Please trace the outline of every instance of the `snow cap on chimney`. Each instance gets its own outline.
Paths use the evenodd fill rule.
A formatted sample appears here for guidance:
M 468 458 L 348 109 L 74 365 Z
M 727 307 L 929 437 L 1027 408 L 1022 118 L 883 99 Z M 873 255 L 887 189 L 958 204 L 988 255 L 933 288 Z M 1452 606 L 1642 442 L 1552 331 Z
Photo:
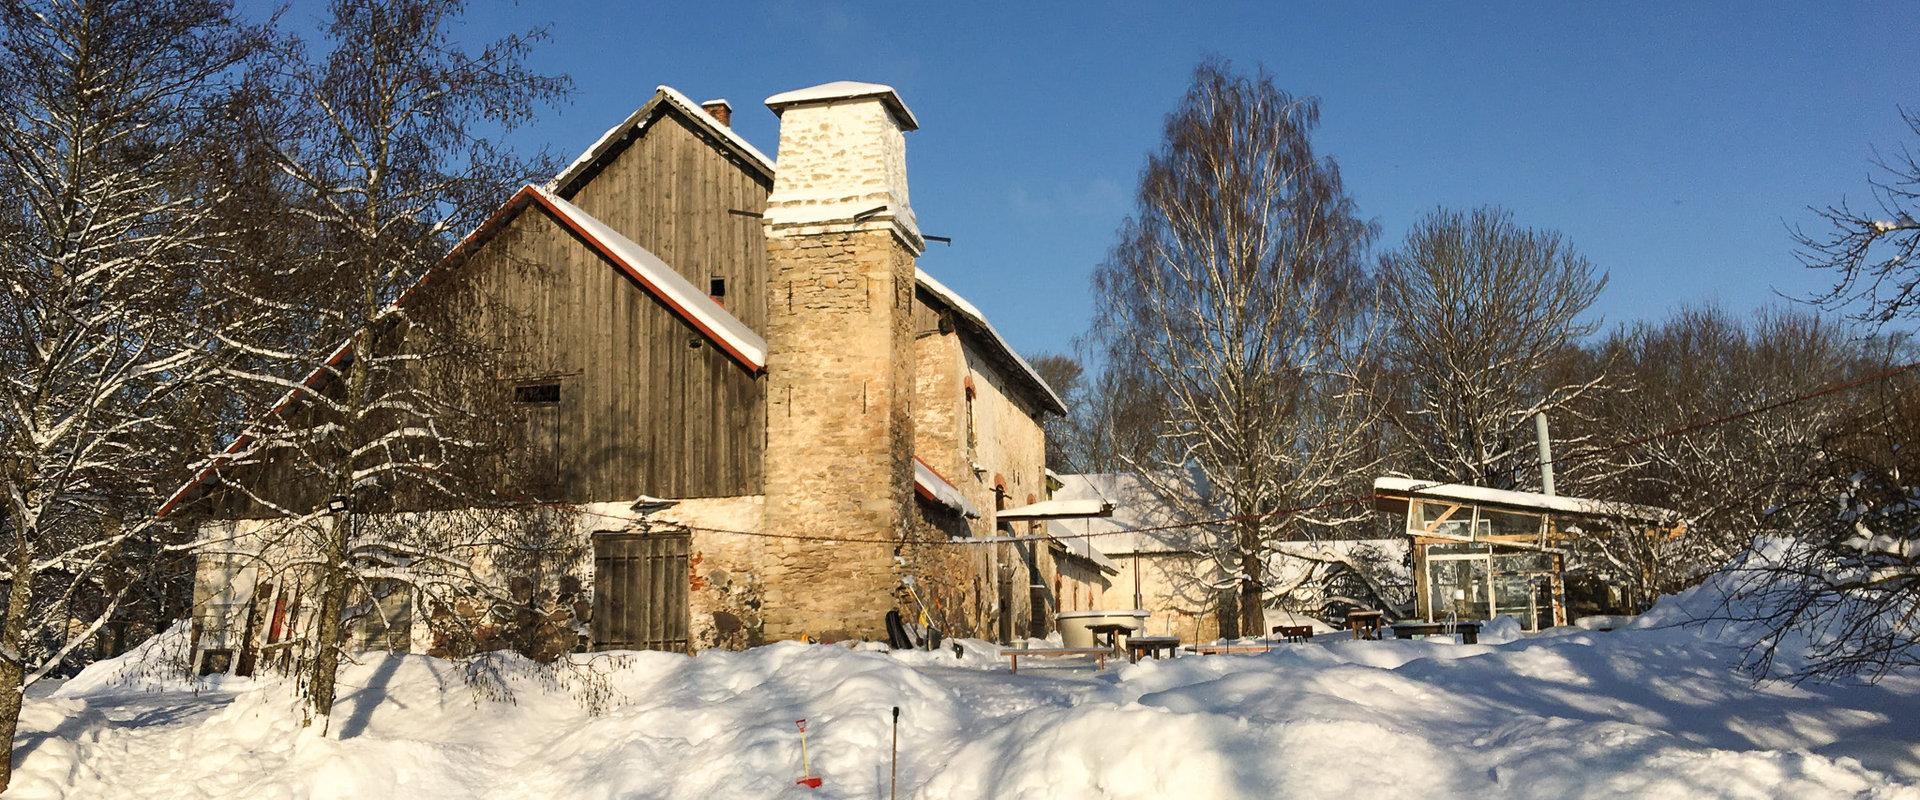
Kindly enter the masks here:
M 765 102 L 781 119 L 777 161 L 780 166 L 764 217 L 769 236 L 778 238 L 819 233 L 890 229 L 916 254 L 924 251 L 924 242 L 909 202 L 904 133 L 917 129 L 919 123 L 892 87 L 878 84 L 838 81 L 770 96 Z
M 724 98 L 703 101 L 698 105 L 711 116 L 723 127 L 730 127 L 731 113 L 732 109 L 730 103 Z

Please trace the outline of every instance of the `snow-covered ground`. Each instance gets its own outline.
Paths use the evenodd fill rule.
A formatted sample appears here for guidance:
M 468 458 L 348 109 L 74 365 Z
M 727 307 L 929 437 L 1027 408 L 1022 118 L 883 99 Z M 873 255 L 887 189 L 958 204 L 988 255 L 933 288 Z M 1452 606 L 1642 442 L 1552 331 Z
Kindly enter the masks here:
M 10 798 L 627 798 L 888 797 L 889 709 L 900 705 L 899 798 L 1283 798 L 1512 797 L 1761 798 L 1920 797 L 1920 674 L 1897 673 L 1874 685 L 1755 685 L 1734 670 L 1738 650 L 1699 628 L 1653 627 L 1687 613 L 1685 602 L 1671 601 L 1631 629 L 1612 632 L 1563 631 L 1493 644 L 1410 641 L 1357 642 L 1328 636 L 1258 655 L 1195 657 L 1112 667 L 1037 667 L 1012 675 L 985 652 L 899 654 L 791 644 L 689 657 L 651 653 L 592 658 L 556 682 L 519 660 L 479 661 L 478 682 L 454 663 L 417 656 L 373 658 L 342 673 L 343 695 L 328 736 L 301 732 L 290 683 L 235 679 L 199 687 L 140 676 L 130 660 L 104 664 L 28 702 L 14 754 L 20 769 Z M 805 717 L 819 790 L 799 788 L 800 748 L 793 721 Z

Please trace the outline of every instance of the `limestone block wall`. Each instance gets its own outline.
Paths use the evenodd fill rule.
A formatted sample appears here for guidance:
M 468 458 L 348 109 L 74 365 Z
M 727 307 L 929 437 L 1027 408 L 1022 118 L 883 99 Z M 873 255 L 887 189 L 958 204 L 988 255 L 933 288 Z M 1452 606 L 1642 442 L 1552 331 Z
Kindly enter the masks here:
M 975 388 L 973 410 L 975 447 L 972 459 L 987 470 L 982 477 L 991 489 L 995 477 L 1004 482 L 1008 506 L 1019 506 L 1046 498 L 1044 435 L 1038 420 L 1039 412 L 1018 398 L 998 364 L 984 355 L 979 347 L 963 339 L 963 354 Z
M 777 109 L 781 117 L 777 179 L 765 213 L 768 224 L 786 227 L 795 235 L 842 231 L 856 227 L 896 231 L 914 247 L 923 246 L 909 201 L 903 121 L 878 98 L 868 96 L 825 102 L 816 102 Z M 864 213 L 876 208 L 887 209 L 873 215 Z
M 973 448 L 969 458 L 981 468 L 976 477 L 989 500 L 983 508 L 994 508 L 992 491 L 999 485 L 1005 506 L 1014 508 L 1046 497 L 1044 436 L 1037 419 L 1038 411 L 1025 405 L 1013 391 L 997 362 L 987 358 L 980 348 L 961 336 L 962 352 L 975 391 L 971 406 Z M 1050 616 L 1058 604 L 1051 596 L 1051 575 L 1056 571 L 1044 544 L 995 544 L 992 560 L 999 580 L 1011 583 L 999 612 L 1008 616 L 1013 636 L 1043 636 L 1055 626 Z M 992 526 L 1020 536 L 1039 535 L 1043 530 L 1037 525 L 1023 522 Z
M 695 650 L 716 648 L 738 650 L 766 643 L 764 609 L 766 584 L 762 574 L 770 559 L 766 538 L 729 533 L 725 531 L 760 531 L 764 523 L 765 497 L 755 496 L 690 499 L 650 515 L 649 520 L 690 528 L 689 587 L 690 634 Z
M 958 329 L 940 330 L 938 311 L 920 301 L 915 314 L 916 391 L 914 412 L 916 453 L 953 482 L 983 516 L 967 523 L 974 537 L 1038 534 L 1040 527 L 1026 523 L 998 525 L 992 513 L 998 505 L 1017 506 L 1044 499 L 1044 436 L 1032 410 L 1012 392 L 997 361 L 990 360 Z M 1058 568 L 1047 546 L 1003 543 L 971 546 L 965 592 L 982 636 L 998 638 L 1002 629 L 1013 638 L 1044 635 L 1052 629 L 1051 613 L 1059 608 L 1051 585 Z
M 771 292 L 768 328 L 768 434 L 763 465 L 768 532 L 847 538 L 837 542 L 767 540 L 763 578 L 765 636 L 773 640 L 808 636 L 820 640 L 885 637 L 883 612 L 893 606 L 898 580 L 894 545 L 871 540 L 899 540 L 914 512 L 911 480 L 913 376 L 911 325 L 915 254 L 884 229 L 770 237 Z
M 941 313 L 916 297 L 913 316 L 915 371 L 915 393 L 913 406 L 915 454 L 952 482 L 977 509 L 992 508 L 990 491 L 982 486 L 971 470 L 965 427 L 968 423 L 964 382 L 967 369 L 958 334 L 951 330 L 941 331 Z

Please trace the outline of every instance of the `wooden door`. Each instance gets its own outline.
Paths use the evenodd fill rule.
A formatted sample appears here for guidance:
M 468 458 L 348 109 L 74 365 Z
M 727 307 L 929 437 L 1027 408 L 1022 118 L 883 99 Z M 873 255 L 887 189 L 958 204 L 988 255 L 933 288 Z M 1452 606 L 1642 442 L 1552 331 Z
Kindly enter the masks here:
M 687 533 L 667 534 L 597 533 L 593 536 L 595 551 L 593 646 L 595 650 L 654 650 L 689 653 L 688 560 L 690 537 Z

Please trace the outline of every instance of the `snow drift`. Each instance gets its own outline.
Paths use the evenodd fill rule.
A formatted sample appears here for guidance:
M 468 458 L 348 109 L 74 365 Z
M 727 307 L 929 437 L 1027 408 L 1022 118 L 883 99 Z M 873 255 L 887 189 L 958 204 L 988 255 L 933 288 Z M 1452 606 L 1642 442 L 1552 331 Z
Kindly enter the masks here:
M 394 797 L 610 798 L 887 797 L 890 708 L 900 706 L 900 798 L 1553 797 L 1920 798 L 1920 675 L 1897 672 L 1876 684 L 1754 685 L 1739 669 L 1740 643 L 1725 630 L 1664 626 L 1664 622 L 1706 615 L 1720 600 L 1710 588 L 1670 599 L 1634 627 L 1605 634 L 1569 629 L 1469 646 L 1434 640 L 1358 642 L 1327 636 L 1260 655 L 1180 658 L 1095 672 L 1089 667 L 1037 667 L 1013 676 L 978 642 L 962 657 L 788 644 L 690 657 L 655 653 L 582 656 L 558 671 L 506 655 L 461 664 L 418 656 L 374 656 L 343 671 L 341 699 L 327 734 L 300 730 L 292 683 L 269 678 L 209 684 L 135 680 L 134 657 L 98 664 L 49 696 L 29 700 L 15 752 L 20 768 L 12 798 Z M 798 788 L 799 744 L 793 721 L 809 719 L 809 745 L 823 788 Z

